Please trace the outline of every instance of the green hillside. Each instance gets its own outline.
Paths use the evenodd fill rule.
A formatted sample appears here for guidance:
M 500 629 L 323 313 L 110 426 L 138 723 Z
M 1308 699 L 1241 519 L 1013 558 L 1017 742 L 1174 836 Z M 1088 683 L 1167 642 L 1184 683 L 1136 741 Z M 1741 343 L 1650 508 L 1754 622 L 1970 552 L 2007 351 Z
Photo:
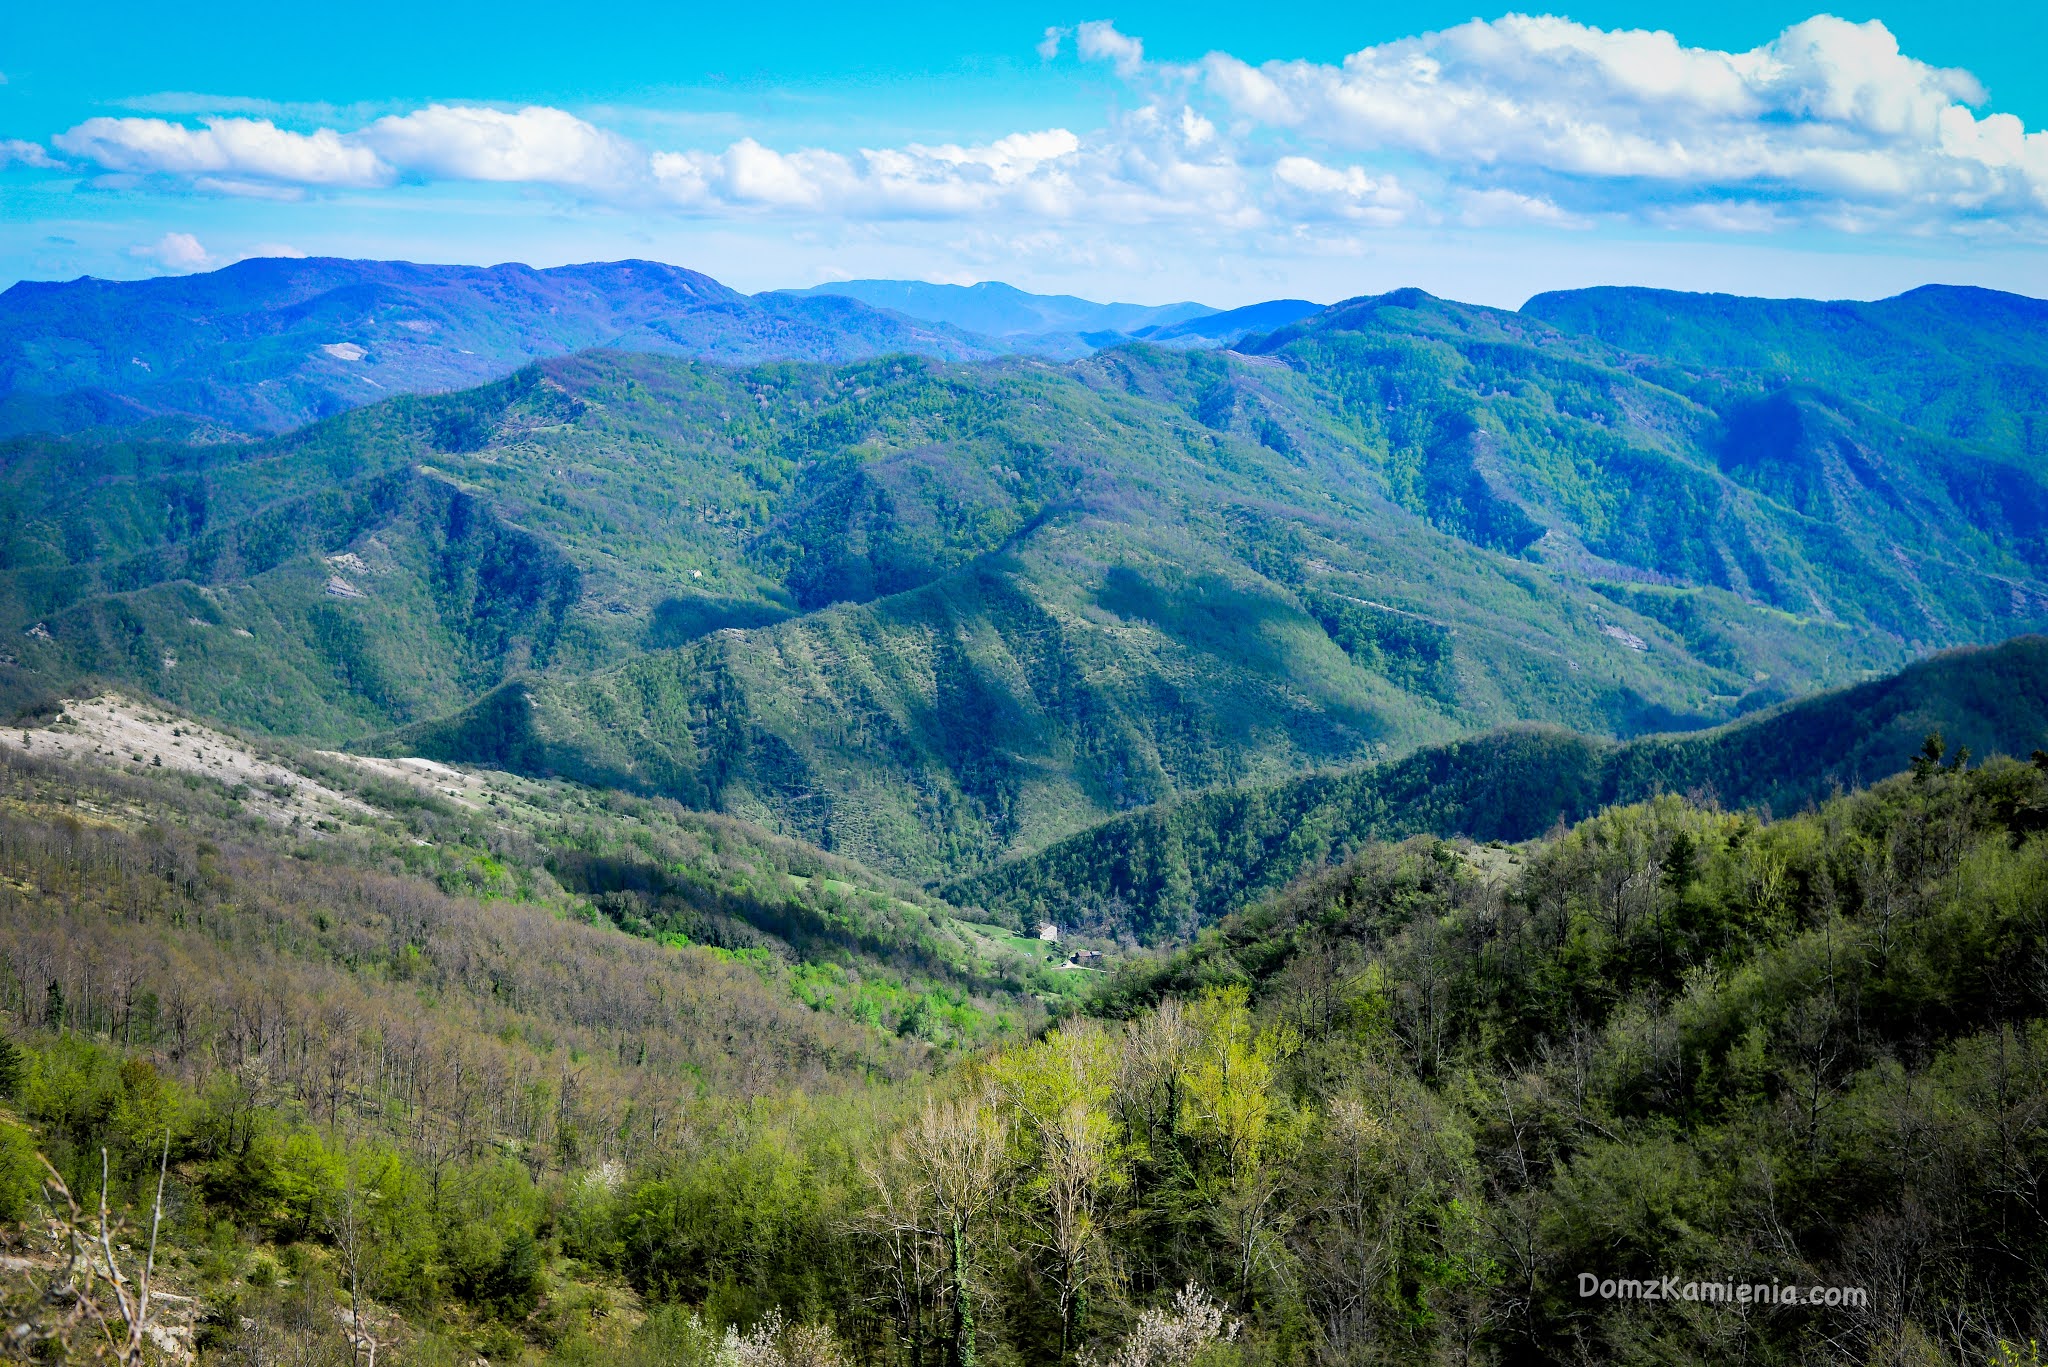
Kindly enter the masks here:
M 1069 360 L 889 355 L 910 323 L 829 294 L 734 299 L 686 274 L 388 272 L 337 295 L 317 262 L 290 328 L 168 337 L 164 311 L 133 321 L 155 380 L 81 350 L 31 356 L 16 401 L 150 422 L 0 442 L 0 1357 L 90 1361 L 94 1310 L 157 1229 L 154 1358 L 208 1364 L 584 1367 L 1151 1367 L 1606 1362 L 2038 1367 L 2048 1260 L 2039 1225 L 2048 1120 L 2048 600 L 2048 490 L 2037 441 L 2039 308 L 2014 297 L 1938 290 L 1855 307 L 1587 291 L 1504 313 L 1402 292 L 1340 303 L 1218 352 L 1132 343 Z M 384 365 L 431 301 L 514 364 L 580 327 L 636 347 L 555 355 L 473 389 L 340 403 L 303 344 L 339 319 L 374 323 Z M 1732 1307 L 1598 1298 L 1585 1277 L 1769 1288 Z M 1789 1286 L 1853 1288 L 1858 1299 L 1790 1308 Z M 260 439 L 222 417 L 271 425 L 350 408 Z
M 2040 457 L 2048 444 L 2048 302 L 1980 288 L 1927 286 L 1875 302 L 1756 299 L 1647 289 L 1610 287 L 1538 294 L 1520 312 L 1564 330 L 1599 340 L 1631 355 L 1631 369 L 1692 394 L 1780 388 L 1789 382 L 1815 385 L 1930 432 L 1968 439 L 2021 456 Z
M 1854 366 L 1820 366 L 1813 383 L 1788 387 L 1760 376 L 1744 382 L 1675 365 L 1643 374 L 1636 357 L 1521 316 L 1463 306 L 1405 291 L 1346 303 L 1268 337 L 1252 349 L 1282 359 L 1315 388 L 1322 408 L 1347 419 L 1354 440 L 1394 468 L 1410 464 L 1401 492 L 1413 510 L 1468 540 L 1622 585 L 1618 596 L 1656 614 L 1640 584 L 1716 586 L 1787 612 L 1864 625 L 1918 644 L 1939 644 L 1958 622 L 2031 621 L 2043 610 L 2038 594 L 2047 506 L 2038 472 L 2004 430 L 1969 433 L 1976 446 L 1861 406 L 1862 395 L 1884 382 L 1898 358 L 1872 356 L 1847 388 L 1828 388 Z M 1954 366 L 1923 343 L 1928 373 Z
M 2048 1143 L 2042 962 L 2048 782 L 2037 763 L 1942 761 L 1774 822 L 1669 798 L 1615 809 L 1512 851 L 1428 838 L 1373 846 L 1159 958 L 1129 965 L 1054 1026 L 958 1058 L 791 1001 L 748 960 L 638 940 L 524 896 L 437 887 L 356 847 L 266 835 L 222 793 L 154 775 L 66 772 L 7 747 L 0 765 L 0 1225 L 11 1241 L 0 1297 L 13 1337 L 44 1360 L 85 1359 L 91 1345 L 65 1312 L 108 1288 L 65 1257 L 67 1229 L 91 1234 L 101 1199 L 125 1224 L 102 1249 L 132 1275 L 155 1226 L 155 1325 L 216 1362 L 487 1361 L 565 1367 L 1147 1359 L 1242 1367 L 1271 1362 L 1563 1361 L 2024 1363 L 2040 1328 L 2048 1253 L 2031 1209 Z M 1670 1303 L 1583 1294 L 1581 1276 L 1690 1287 Z M 1787 1290 L 1836 1289 L 1794 1309 Z
M 1410 295 L 1343 306 L 1231 357 L 1125 348 L 1070 366 L 923 372 L 832 412 L 833 423 L 876 426 L 851 457 L 798 464 L 787 501 L 746 553 L 754 568 L 780 570 L 789 607 L 810 616 L 629 663 L 585 680 L 537 681 L 450 724 L 407 732 L 384 745 L 526 765 L 718 803 L 904 873 L 927 876 L 1036 846 L 1116 811 L 1192 790 L 1373 757 L 1513 720 L 1545 720 L 1612 735 L 1707 723 L 1784 696 L 1852 681 L 1929 646 L 2002 636 L 2040 620 L 2034 505 L 1996 493 L 2019 469 L 1822 397 L 1728 437 L 1768 396 L 1724 416 L 1602 363 L 1599 350 L 1509 316 Z M 1892 473 L 1893 500 L 1850 495 L 1834 468 L 1866 447 Z
M 555 360 L 464 394 L 394 399 L 261 444 L 19 438 L 4 452 L 5 693 L 20 707 L 86 676 L 106 677 L 248 728 L 569 776 L 729 812 L 911 879 L 956 877 L 1168 798 L 1388 758 L 1519 721 L 1618 737 L 1712 725 L 1784 698 L 1873 676 L 1935 648 L 1999 639 L 2043 624 L 2044 487 L 2011 450 L 1920 431 L 1825 389 L 1689 388 L 1597 340 L 1411 291 L 1344 304 L 1224 354 L 1132 345 L 1061 366 L 1026 358 L 960 366 L 898 356 L 848 365 L 724 365 L 603 352 Z
M 703 1136 L 806 1095 L 821 1114 L 868 1112 L 956 1049 L 1029 1028 L 1038 1007 L 996 984 L 997 966 L 945 962 L 967 944 L 888 882 L 732 822 L 597 794 L 494 779 L 486 808 L 288 750 L 265 753 L 275 772 L 315 776 L 340 803 L 275 782 L 295 820 L 268 815 L 267 792 L 168 767 L 51 759 L 61 722 L 0 748 L 0 1235 L 8 1252 L 0 1287 L 11 1347 L 34 1361 L 93 1361 L 92 1323 L 66 1331 L 66 1302 L 42 1297 L 51 1271 L 39 1150 L 73 1192 L 125 1206 L 147 1184 L 168 1142 L 172 1200 L 156 1261 L 157 1322 L 219 1362 L 288 1349 L 317 1364 L 350 1358 L 343 1323 L 327 1312 L 337 1283 L 383 1308 L 364 1328 L 412 1362 L 517 1358 L 527 1345 L 616 1313 L 638 1319 L 632 1291 L 561 1256 L 561 1199 L 592 1180 L 694 1151 Z M 525 1323 L 546 1295 L 555 1329 Z M 101 1148 L 110 1151 L 114 1185 L 101 1187 Z M 110 1254 L 128 1266 L 131 1237 Z
M 379 871 L 444 893 L 594 925 L 749 966 L 770 988 L 828 1015 L 955 1048 L 1021 1027 L 1075 986 L 1047 973 L 1044 947 L 997 942 L 921 889 L 735 818 L 683 809 L 672 802 L 493 772 L 382 764 L 235 735 L 160 706 L 107 696 L 64 704 L 63 711 L 23 727 L 7 751 L 34 782 L 37 820 L 103 812 L 121 830 L 154 820 L 188 832 L 194 842 L 235 842 L 259 854 Z M 220 765 L 242 754 L 250 757 L 239 773 Z
M 1039 918 L 1154 942 L 1174 942 L 1366 844 L 1424 834 L 1487 841 L 1524 841 L 1610 806 L 1671 792 L 1737 809 L 1791 812 L 1908 767 L 1931 732 L 1978 755 L 2026 755 L 2048 744 L 2048 638 L 2027 637 L 1993 648 L 1948 653 L 1883 680 L 1787 704 L 1742 722 L 1689 735 L 1646 737 L 1621 744 L 1553 729 L 1519 729 L 1425 749 L 1392 763 L 1192 797 L 1119 818 L 946 888 L 948 898 L 1015 918 Z
M 1271 1191 L 1247 1324 L 1280 1338 L 1297 1312 L 1319 1352 L 1363 1362 L 1427 1361 L 1481 1346 L 1494 1362 L 2029 1362 L 2040 1334 L 2044 1252 L 2031 1220 L 2016 1217 L 2044 1149 L 2043 999 L 2030 965 L 2042 947 L 2044 777 L 2038 764 L 1949 762 L 1771 823 L 1670 798 L 1616 809 L 1512 852 L 1428 839 L 1372 847 L 1205 933 L 1196 945 L 1114 982 L 1095 1010 L 1125 1019 L 1126 1060 L 1176 1039 L 1200 1058 L 1204 1033 L 1235 1012 L 1236 1109 L 1267 1121 L 1225 1191 Z M 1141 1099 L 1120 1079 L 1108 1107 L 1147 1134 L 1132 1204 L 1173 1211 L 1189 1155 L 1211 1110 L 1184 1108 L 1163 1163 Z M 1177 1226 L 1141 1223 L 1118 1245 L 1127 1258 L 1164 1260 L 1168 1279 L 1200 1260 Z M 1664 1297 L 1587 1294 L 1587 1275 L 1671 1286 Z

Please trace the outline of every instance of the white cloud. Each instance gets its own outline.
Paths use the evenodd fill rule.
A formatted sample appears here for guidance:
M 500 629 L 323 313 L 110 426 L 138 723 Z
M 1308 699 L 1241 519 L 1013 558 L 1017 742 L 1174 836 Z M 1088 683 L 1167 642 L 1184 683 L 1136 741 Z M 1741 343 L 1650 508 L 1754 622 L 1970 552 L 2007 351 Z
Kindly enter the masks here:
M 663 120 L 612 111 L 438 103 L 406 113 L 317 120 L 311 108 L 260 117 L 257 101 L 190 123 L 160 117 L 92 118 L 51 140 L 54 149 L 101 170 L 106 185 L 178 184 L 203 193 L 277 198 L 415 182 L 465 181 L 546 187 L 573 199 L 638 212 L 745 221 L 770 217 L 821 224 L 929 219 L 984 223 L 1020 238 L 1042 226 L 1176 224 L 1205 241 L 1297 228 L 1324 239 L 1402 224 L 1582 226 L 1627 220 L 1708 232 L 1757 232 L 1800 223 L 1862 233 L 1960 225 L 2038 235 L 2048 230 L 2048 137 L 2007 114 L 1978 111 L 1985 94 L 1973 77 L 1908 58 L 1885 27 L 1817 16 L 1744 53 L 1689 47 L 1667 32 L 1601 30 L 1560 18 L 1513 15 L 1365 48 L 1336 64 L 1280 60 L 1254 65 L 1219 52 L 1184 67 L 1147 60 L 1143 42 L 1103 20 L 1045 30 L 1038 53 L 1055 61 L 1070 37 L 1081 60 L 1107 65 L 1131 86 L 1131 98 L 1094 128 L 1040 127 L 973 142 L 906 141 L 877 148 L 780 143 L 737 114 Z M 55 165 L 37 143 L 2 143 L 0 160 Z
M 392 173 L 371 149 L 353 143 L 329 128 L 305 135 L 280 129 L 268 119 L 212 118 L 196 129 L 157 118 L 91 118 L 52 139 L 59 149 L 115 172 L 219 177 L 221 185 L 263 181 L 326 187 L 360 187 L 386 183 Z
M 193 234 L 178 232 L 168 232 L 155 242 L 130 247 L 127 253 L 131 258 L 148 263 L 167 273 L 182 274 L 211 269 L 217 262 Z
M 509 112 L 487 107 L 436 104 L 407 115 L 380 118 L 352 139 L 406 174 L 431 179 L 534 183 L 588 189 L 614 188 L 635 180 L 645 168 L 645 156 L 630 141 L 556 108 L 532 106 Z
M 811 148 L 782 153 L 748 138 L 734 143 L 722 153 L 656 152 L 650 162 L 655 183 L 670 202 L 699 212 L 821 210 L 857 217 L 968 217 L 1010 208 L 1044 216 L 1064 216 L 1074 205 L 1067 165 L 1081 151 L 1082 141 L 1070 131 L 1058 128 L 1012 134 L 987 144 L 864 149 L 850 156 Z
M 479 106 L 435 105 L 407 114 L 383 117 L 356 131 L 287 132 L 267 120 L 216 117 L 198 128 L 156 118 L 92 119 L 59 136 L 57 145 L 117 176 L 170 176 L 201 192 L 248 197 L 287 197 L 312 189 L 384 185 L 396 180 L 496 182 L 552 186 L 625 207 L 672 206 L 699 212 L 835 211 L 860 216 L 954 216 L 1011 208 L 1063 213 L 1070 202 L 1062 168 L 1083 146 L 1076 134 L 1059 128 L 1014 133 L 985 144 L 910 145 L 846 154 L 817 148 L 777 149 L 746 136 L 721 151 L 653 151 L 565 111 L 537 106 L 508 111 Z
M 1390 226 L 1408 219 L 1419 206 L 1416 198 L 1391 175 L 1373 176 L 1357 165 L 1338 169 L 1306 157 L 1291 155 L 1280 158 L 1273 166 L 1273 178 L 1283 199 L 1290 201 L 1300 217 L 1342 217 L 1377 226 Z
M 1630 200 L 1646 205 L 1755 187 L 1908 215 L 2048 211 L 2048 133 L 2029 133 L 2010 115 L 1972 113 L 1985 92 L 1967 72 L 1934 67 L 1905 56 L 1885 26 L 1820 16 L 1795 25 L 1758 49 L 1736 53 L 1685 47 L 1669 33 L 1601 30 L 1558 18 L 1511 15 L 1360 50 L 1337 65 L 1282 60 L 1254 66 L 1222 52 L 1171 74 L 1196 84 L 1240 118 L 1329 146 L 1431 159 L 1447 177 L 1474 172 L 1524 179 L 1516 188 L 1534 197 L 1541 182 L 1593 205 Z M 1631 197 L 1598 187 L 1638 186 Z
M 784 154 L 745 137 L 718 154 L 698 152 L 656 152 L 650 160 L 655 182 L 676 205 L 706 211 L 725 205 L 745 209 L 817 209 L 831 196 L 844 194 L 857 180 L 851 164 L 840 155 L 812 150 Z
M 988 168 L 998 184 L 1012 183 L 1045 164 L 1073 156 L 1081 147 L 1081 140 L 1066 128 L 1012 134 L 985 146 L 963 147 L 951 144 L 928 148 L 912 143 L 911 151 L 953 166 L 976 165 Z
M 1083 60 L 1111 62 L 1120 76 L 1128 78 L 1138 75 L 1144 65 L 1142 41 L 1123 34 L 1109 21 L 1092 21 L 1079 25 L 1077 32 L 1077 50 Z
M 17 139 L 0 139 L 0 169 L 12 163 L 42 169 L 56 169 L 60 164 L 50 156 L 46 149 L 35 142 Z
M 843 189 L 852 178 L 851 169 L 844 157 L 811 149 L 785 154 L 767 147 L 748 137 L 730 146 L 717 162 L 727 196 L 741 203 L 781 207 L 818 207 L 832 190 Z
M 1529 225 L 1546 227 L 1583 228 L 1592 226 L 1591 220 L 1565 210 L 1548 198 L 1503 188 L 1460 191 L 1460 221 L 1469 226 L 1482 227 Z

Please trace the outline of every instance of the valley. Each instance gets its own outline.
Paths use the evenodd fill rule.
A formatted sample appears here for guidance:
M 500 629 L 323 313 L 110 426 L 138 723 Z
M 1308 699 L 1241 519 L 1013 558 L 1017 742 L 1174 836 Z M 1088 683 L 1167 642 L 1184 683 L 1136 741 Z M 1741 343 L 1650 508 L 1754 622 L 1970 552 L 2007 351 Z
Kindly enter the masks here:
M 1934 288 L 1860 305 L 1587 289 L 1493 310 L 1404 290 L 1338 302 L 1143 306 L 895 280 L 746 295 L 672 266 L 447 268 L 313 259 L 134 285 L 16 286 L 0 304 L 0 1306 L 22 1351 L 87 1361 L 81 1293 L 59 1286 L 103 1196 L 129 1224 L 102 1252 L 127 1261 L 164 1183 L 158 1361 L 575 1365 L 1111 1362 L 1171 1340 L 1175 1367 L 1416 1362 L 1978 1362 L 2036 1329 L 2048 1275 L 2031 1219 L 2044 1158 L 2042 857 L 2048 814 L 2048 478 L 2041 469 L 2048 307 L 2017 296 Z M 1713 1318 L 1573 1300 L 1571 1274 L 1651 1268 L 1868 1289 L 1856 1315 Z
M 963 366 L 916 358 L 748 369 L 604 351 L 551 362 L 465 394 L 391 400 L 270 441 L 203 447 L 87 437 L 16 438 L 8 466 L 14 520 L 5 558 L 14 664 L 0 669 L 18 704 L 79 677 L 119 680 L 197 711 L 298 740 L 567 777 L 719 808 L 914 880 L 962 876 L 1162 799 L 1382 758 L 1518 721 L 1614 736 L 1696 727 L 1895 668 L 1931 649 L 2020 635 L 2043 621 L 2041 485 L 2023 461 L 1968 433 L 1927 432 L 1822 390 L 1777 390 L 1729 371 L 1648 376 L 1632 355 L 1528 319 L 1409 294 L 1355 302 L 1220 353 L 1129 345 L 1062 365 L 1021 357 Z M 105 472 L 86 501 L 45 472 L 79 464 Z

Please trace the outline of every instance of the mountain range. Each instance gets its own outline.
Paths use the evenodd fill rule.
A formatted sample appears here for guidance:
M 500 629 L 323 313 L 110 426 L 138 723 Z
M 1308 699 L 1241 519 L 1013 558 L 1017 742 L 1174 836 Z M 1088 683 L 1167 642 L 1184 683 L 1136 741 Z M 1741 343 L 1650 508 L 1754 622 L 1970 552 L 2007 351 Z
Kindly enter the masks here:
M 1191 302 L 1152 306 L 1123 303 L 1102 304 L 1073 296 L 1033 294 L 997 281 L 964 286 L 913 281 L 858 280 L 820 284 L 794 294 L 850 297 L 871 306 L 997 338 L 1019 338 L 1096 333 L 1136 334 L 1147 328 L 1166 327 L 1214 314 L 1214 308 Z
M 392 397 L 270 439 L 200 442 L 157 429 L 15 438 L 5 449 L 1 686 L 20 706 L 88 677 L 111 679 L 238 725 L 298 738 L 581 778 L 727 811 L 907 878 L 958 880 L 1150 803 L 1392 758 L 1491 728 L 1536 721 L 1609 737 L 1710 726 L 1818 689 L 1849 685 L 1944 647 L 1993 641 L 2048 626 L 2048 492 L 2027 444 L 2042 418 L 2042 310 L 2012 296 L 1930 289 L 1862 309 L 1881 344 L 1809 321 L 1816 305 L 1754 301 L 1736 328 L 1724 300 L 1642 293 L 1544 297 L 1523 313 L 1464 306 L 1411 290 L 1349 301 L 1216 350 L 1128 342 L 1067 362 L 1029 355 L 734 362 L 608 349 L 549 359 L 461 393 Z M 597 332 L 686 302 L 720 347 L 777 314 L 689 274 L 625 264 L 625 300 L 562 273 L 513 273 L 518 298 L 563 291 L 557 314 Z M 820 317 L 953 337 L 850 298 L 800 297 Z M 238 328 L 304 340 L 316 334 L 287 307 Z M 1630 316 L 1700 337 L 1645 352 Z M 1954 390 L 1973 403 L 1917 408 L 1895 395 Z M 434 270 L 391 267 L 415 304 Z M 253 262 L 252 281 L 326 267 Z M 444 287 L 473 301 L 475 272 Z
M 1784 1362 L 2038 1365 L 2048 1254 L 2035 1212 L 2048 1159 L 2048 365 L 2048 305 L 1940 286 L 1853 305 L 1591 289 L 1489 310 L 1406 289 L 1337 303 L 1153 308 L 899 282 L 744 296 L 693 273 L 637 261 L 545 271 L 294 260 L 179 281 L 16 286 L 0 304 L 0 1238 L 8 1341 L 39 1361 L 78 1360 L 119 1317 L 176 1361 L 605 1364 Z M 1750 1306 L 1594 1299 L 1586 1277 L 1739 1277 Z M 148 1310 L 104 1304 L 116 1265 L 151 1280 Z M 1866 1302 L 1776 1308 L 1781 1287 L 1868 1293 Z
M 1215 346 L 1316 311 L 1307 301 L 1275 301 L 1223 312 L 1192 303 L 1153 307 L 1030 294 L 999 283 L 962 287 L 870 280 L 748 296 L 693 271 L 654 262 L 628 261 L 536 269 L 514 264 L 486 268 L 320 258 L 254 258 L 205 274 L 140 281 L 21 282 L 0 294 L 0 434 L 137 428 L 186 440 L 281 432 L 395 395 L 460 389 L 501 377 L 527 362 L 600 346 L 741 364 L 764 360 L 847 361 L 899 353 L 962 361 L 1019 352 L 1070 358 L 1138 337 L 1183 346 Z
M 841 296 L 927 322 L 952 326 L 994 340 L 1009 350 L 1069 359 L 1132 340 L 1184 346 L 1229 345 L 1252 333 L 1267 331 L 1319 312 L 1322 306 L 1303 300 L 1281 298 L 1222 311 L 1191 302 L 1154 306 L 1119 303 L 1102 304 L 1072 296 L 1031 294 L 997 281 L 964 286 L 908 281 L 864 280 L 821 284 L 795 294 Z
M 205 274 L 135 282 L 21 282 L 0 295 L 0 432 L 122 427 L 164 419 L 252 433 L 276 433 L 396 394 L 460 389 L 501 376 L 533 360 L 601 345 L 742 363 L 766 359 L 847 360 L 901 351 L 965 360 L 1003 349 L 945 327 L 875 310 L 848 299 L 777 294 L 749 297 L 695 272 L 653 262 L 628 261 L 537 270 L 514 264 L 486 268 L 325 259 L 257 258 Z

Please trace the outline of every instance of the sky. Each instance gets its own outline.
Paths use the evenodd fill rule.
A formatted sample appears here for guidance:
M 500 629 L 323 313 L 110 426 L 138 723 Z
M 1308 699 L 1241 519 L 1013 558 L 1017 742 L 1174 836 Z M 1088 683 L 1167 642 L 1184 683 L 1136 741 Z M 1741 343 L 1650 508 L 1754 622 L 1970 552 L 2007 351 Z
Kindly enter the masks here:
M 1725 0 L 1478 11 L 1443 0 L 1347 5 L 1214 3 L 810 5 L 360 3 L 341 8 L 228 1 L 207 6 L 10 4 L 0 16 L 0 280 L 139 277 L 212 269 L 249 256 L 307 254 L 535 266 L 639 256 L 690 266 L 748 291 L 866 277 L 1008 282 L 1029 289 L 1153 303 L 1192 298 L 1221 308 L 1281 296 L 1328 300 L 1415 285 L 1449 297 L 1513 307 L 1540 290 L 1616 282 L 1754 294 L 1873 298 L 1936 280 L 2048 295 L 2048 7 L 1901 0 L 1849 9 Z

